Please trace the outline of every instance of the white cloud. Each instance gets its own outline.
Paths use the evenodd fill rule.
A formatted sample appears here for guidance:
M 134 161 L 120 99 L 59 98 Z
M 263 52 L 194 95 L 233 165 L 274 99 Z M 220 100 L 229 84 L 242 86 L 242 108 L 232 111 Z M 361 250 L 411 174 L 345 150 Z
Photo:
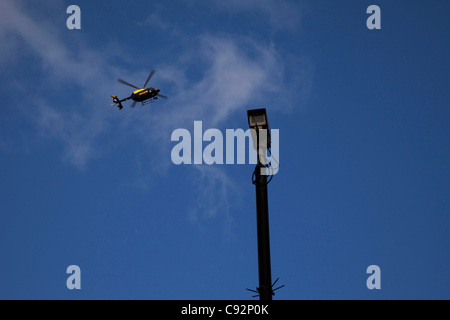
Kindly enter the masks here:
M 194 54 L 186 54 L 182 52 L 183 62 L 176 67 L 172 64 L 167 67 L 158 68 L 158 73 L 168 81 L 173 81 L 175 88 L 174 94 L 170 96 L 170 100 L 161 102 L 164 111 L 141 118 L 141 127 L 147 129 L 153 138 L 155 143 L 159 141 L 170 141 L 170 133 L 177 128 L 192 129 L 194 120 L 201 120 L 204 125 L 203 131 L 209 128 L 224 126 L 232 118 L 238 116 L 243 119 L 242 123 L 246 124 L 246 110 L 251 106 L 264 105 L 269 100 L 275 100 L 270 96 L 275 96 L 284 92 L 284 62 L 272 44 L 266 45 L 245 37 L 202 35 L 198 39 Z M 233 197 L 229 195 L 230 190 L 239 190 L 238 186 L 228 177 L 224 166 L 212 166 L 203 165 L 185 169 L 201 174 L 197 186 L 199 196 L 196 202 L 196 208 L 191 211 L 190 216 L 192 222 L 217 216 L 218 211 L 227 222 L 228 229 L 231 223 L 231 216 L 229 215 L 230 201 Z M 204 70 L 201 77 L 192 82 L 188 81 L 190 77 L 182 72 L 190 65 L 196 65 Z M 162 165 L 170 166 L 170 147 L 159 157 L 155 157 L 165 161 Z M 186 56 L 192 57 L 186 61 Z
M 278 97 L 295 95 L 299 88 L 305 84 L 295 83 L 308 77 L 286 79 L 287 67 L 286 62 L 273 44 L 254 40 L 247 36 L 239 36 L 204 34 L 192 37 L 191 46 L 185 47 L 169 62 L 155 66 L 157 73 L 152 81 L 161 83 L 162 93 L 170 96 L 168 100 L 157 102 L 150 113 L 136 108 L 136 112 L 113 112 L 108 107 L 110 90 L 117 88 L 116 79 L 118 75 L 128 80 L 129 73 L 110 64 L 108 58 L 113 54 L 105 50 L 78 45 L 76 52 L 71 52 L 64 40 L 50 28 L 35 21 L 30 13 L 18 7 L 17 2 L 10 0 L 3 0 L 0 7 L 0 41 L 6 37 L 18 39 L 42 61 L 42 67 L 48 69 L 55 80 L 45 79 L 57 87 L 59 80 L 78 85 L 80 92 L 75 103 L 69 98 L 65 107 L 54 105 L 43 97 L 33 97 L 37 112 L 32 115 L 41 138 L 56 139 L 63 144 L 63 160 L 83 169 L 89 162 L 101 156 L 104 151 L 100 140 L 105 136 L 112 136 L 117 130 L 129 137 L 141 139 L 149 151 L 149 158 L 160 159 L 152 162 L 152 168 L 159 172 L 170 169 L 171 132 L 177 128 L 191 128 L 194 120 L 202 120 L 207 127 L 222 126 L 238 114 L 243 118 L 248 107 L 265 107 L 268 101 L 276 101 Z M 227 190 L 234 189 L 233 183 L 226 175 L 223 167 L 209 167 L 205 165 L 198 168 L 202 182 L 198 190 L 203 200 L 198 207 L 212 216 L 219 210 L 227 212 L 229 197 Z M 153 17 L 150 22 L 162 29 L 175 30 L 175 26 Z M 268 12 L 271 1 L 266 1 L 260 7 L 275 20 L 276 14 Z M 143 70 L 132 77 L 145 79 L 149 70 Z M 193 67 L 197 72 L 196 78 L 188 73 Z M 231 6 L 247 6 L 233 1 Z M 16 44 L 9 50 L 17 50 L 21 45 Z M 0 60 L 9 58 L 0 54 Z M 284 108 L 279 104 L 270 107 Z M 195 217 L 202 217 L 195 213 Z
M 171 107 L 164 110 L 164 115 L 157 123 L 158 131 L 163 131 L 174 126 L 192 125 L 194 120 L 201 120 L 212 126 L 222 125 L 234 115 L 236 111 L 244 112 L 251 105 L 268 102 L 274 95 L 283 93 L 283 84 L 284 66 L 283 61 L 272 44 L 265 45 L 244 37 L 202 35 L 197 38 L 198 45 L 195 49 L 195 54 L 181 52 L 182 57 L 191 56 L 189 60 L 181 62 L 176 69 L 173 64 L 166 66 L 161 66 L 158 71 L 166 81 L 173 83 L 175 92 L 165 104 Z M 188 65 L 197 65 L 199 69 L 203 69 L 202 76 L 193 82 L 183 73 Z
M 96 140 L 100 135 L 106 131 L 107 125 L 99 118 L 88 119 L 75 112 L 70 113 L 66 113 L 58 110 L 54 107 L 45 104 L 41 102 L 38 105 L 37 113 L 34 113 L 35 119 L 37 126 L 39 137 L 44 138 L 56 138 L 62 141 L 64 146 L 64 152 L 63 157 L 64 161 L 77 167 L 83 169 L 88 161 L 96 157 L 98 153 L 94 149 L 96 146 Z
M 144 26 L 148 26 L 152 27 L 157 28 L 163 31 L 172 33 L 176 33 L 179 31 L 178 30 L 175 25 L 169 21 L 163 19 L 160 14 L 152 13 L 144 22 L 139 24 L 139 25 Z
M 50 66 L 56 70 L 65 69 L 65 61 L 67 60 L 69 53 L 65 46 L 58 40 L 54 32 L 46 25 L 34 20 L 26 14 L 26 10 L 20 1 L 3 0 L 1 4 L 0 9 L 0 28 L 2 36 L 9 36 L 13 35 L 19 38 L 28 45 L 31 50 L 40 57 L 45 65 Z
M 99 152 L 98 138 L 108 130 L 108 112 L 103 108 L 98 108 L 96 101 L 99 96 L 108 97 L 110 87 L 115 83 L 112 74 L 119 72 L 116 67 L 110 65 L 105 59 L 104 52 L 86 47 L 81 44 L 76 52 L 71 52 L 66 42 L 54 31 L 59 29 L 53 25 L 42 22 L 34 18 L 21 1 L 3 0 L 0 6 L 0 41 L 13 40 L 14 44 L 6 54 L 0 56 L 0 65 L 11 60 L 11 56 L 19 57 L 21 51 L 29 51 L 28 56 L 33 56 L 39 58 L 44 77 L 32 79 L 37 83 L 47 82 L 47 86 L 52 88 L 52 93 L 65 92 L 64 85 L 78 86 L 81 90 L 76 96 L 68 96 L 64 105 L 52 105 L 47 96 L 37 96 L 35 91 L 31 101 L 26 101 L 18 107 L 22 109 L 23 113 L 32 118 L 37 127 L 40 136 L 61 141 L 64 147 L 63 160 L 80 168 L 84 168 L 88 161 L 96 157 Z M 15 83 L 16 96 L 28 97 L 25 89 L 16 78 Z M 26 107 L 31 103 L 35 108 Z
M 210 61 L 211 67 L 205 74 L 204 78 L 196 85 L 195 89 L 202 94 L 206 104 L 213 108 L 214 112 L 208 112 L 212 117 L 212 124 L 220 123 L 227 119 L 233 111 L 244 108 L 251 102 L 259 99 L 254 97 L 271 95 L 279 91 L 283 76 L 283 68 L 281 59 L 271 45 L 265 46 L 248 39 L 232 40 L 234 39 L 205 36 L 201 38 L 202 52 L 205 52 L 206 59 Z
M 196 165 L 192 167 L 196 170 L 197 178 L 193 181 L 197 182 L 197 196 L 195 200 L 196 206 L 189 210 L 189 218 L 191 223 L 198 224 L 203 220 L 208 220 L 220 217 L 220 218 L 224 225 L 224 232 L 226 236 L 231 236 L 233 219 L 230 213 L 230 199 L 236 199 L 239 192 L 237 187 L 227 174 L 221 168 L 212 166 L 202 166 Z

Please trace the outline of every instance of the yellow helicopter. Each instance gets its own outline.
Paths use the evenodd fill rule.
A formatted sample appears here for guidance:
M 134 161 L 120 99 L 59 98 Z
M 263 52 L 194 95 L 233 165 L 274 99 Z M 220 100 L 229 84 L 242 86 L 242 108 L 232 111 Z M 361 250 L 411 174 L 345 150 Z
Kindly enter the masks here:
M 137 102 L 141 102 L 143 106 L 152 103 L 160 97 L 165 99 L 168 97 L 160 94 L 159 95 L 160 89 L 151 87 L 145 88 L 147 84 L 154 74 L 156 70 L 152 70 L 149 75 L 143 87 L 144 88 L 139 88 L 119 78 L 117 82 L 127 85 L 136 89 L 130 96 L 126 98 L 121 100 L 116 96 L 112 94 L 113 101 L 113 105 L 118 105 L 120 111 L 123 107 L 122 102 L 132 99 L 134 101 L 131 107 L 134 108 Z

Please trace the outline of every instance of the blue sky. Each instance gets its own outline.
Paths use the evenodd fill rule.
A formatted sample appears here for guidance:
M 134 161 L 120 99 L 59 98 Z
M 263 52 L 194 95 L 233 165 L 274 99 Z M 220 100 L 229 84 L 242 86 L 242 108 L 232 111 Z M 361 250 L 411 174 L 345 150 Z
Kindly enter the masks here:
M 272 129 L 280 129 L 280 169 L 268 187 L 273 277 L 287 286 L 276 293 L 275 299 L 450 299 L 449 170 L 450 70 L 449 1 L 240 1 L 74 1 L 2 1 L 0 5 L 0 88 L 1 96 L 0 139 L 0 299 L 251 299 L 251 294 L 244 289 L 258 287 L 255 192 L 251 179 L 254 165 L 174 165 L 171 160 L 171 132 L 182 127 L 193 133 L 194 120 L 203 121 L 203 129 L 247 129 L 246 109 L 266 107 Z M 126 97 L 131 90 L 116 81 L 119 77 L 141 86 L 152 68 L 158 71 L 149 83 L 170 98 L 136 109 L 111 107 L 111 94 Z M 66 8 L 73 3 L 81 8 L 81 30 L 66 29 Z M 81 267 L 81 290 L 66 289 L 66 268 L 72 264 Z M 368 30 L 366 8 L 374 3 L 381 8 L 381 30 Z M 381 267 L 381 290 L 368 290 L 366 268 L 372 264 Z

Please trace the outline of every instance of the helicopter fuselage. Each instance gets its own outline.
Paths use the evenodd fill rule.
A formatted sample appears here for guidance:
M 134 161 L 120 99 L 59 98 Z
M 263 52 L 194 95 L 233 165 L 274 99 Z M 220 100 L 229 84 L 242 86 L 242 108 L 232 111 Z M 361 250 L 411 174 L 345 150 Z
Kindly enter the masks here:
M 134 91 L 130 97 L 133 100 L 137 102 L 143 102 L 149 99 L 153 98 L 158 95 L 158 94 L 160 90 L 159 89 L 150 87 L 150 88 L 145 89 L 141 89 Z

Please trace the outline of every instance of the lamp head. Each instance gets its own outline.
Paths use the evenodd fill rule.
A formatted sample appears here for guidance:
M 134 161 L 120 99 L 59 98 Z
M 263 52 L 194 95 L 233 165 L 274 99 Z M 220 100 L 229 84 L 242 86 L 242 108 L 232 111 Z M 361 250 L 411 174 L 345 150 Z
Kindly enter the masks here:
M 252 129 L 265 129 L 269 130 L 268 120 L 267 119 L 266 108 L 261 108 L 263 109 L 257 109 L 251 110 L 247 110 L 249 127 Z
M 247 111 L 248 117 L 248 121 L 250 129 L 254 129 L 256 132 L 257 136 L 259 136 L 259 130 L 262 129 L 266 129 L 267 131 L 267 149 L 270 149 L 271 141 L 270 133 L 270 129 L 265 108 L 261 108 L 263 109 L 257 109 L 249 110 Z M 256 145 L 255 148 L 256 150 Z

